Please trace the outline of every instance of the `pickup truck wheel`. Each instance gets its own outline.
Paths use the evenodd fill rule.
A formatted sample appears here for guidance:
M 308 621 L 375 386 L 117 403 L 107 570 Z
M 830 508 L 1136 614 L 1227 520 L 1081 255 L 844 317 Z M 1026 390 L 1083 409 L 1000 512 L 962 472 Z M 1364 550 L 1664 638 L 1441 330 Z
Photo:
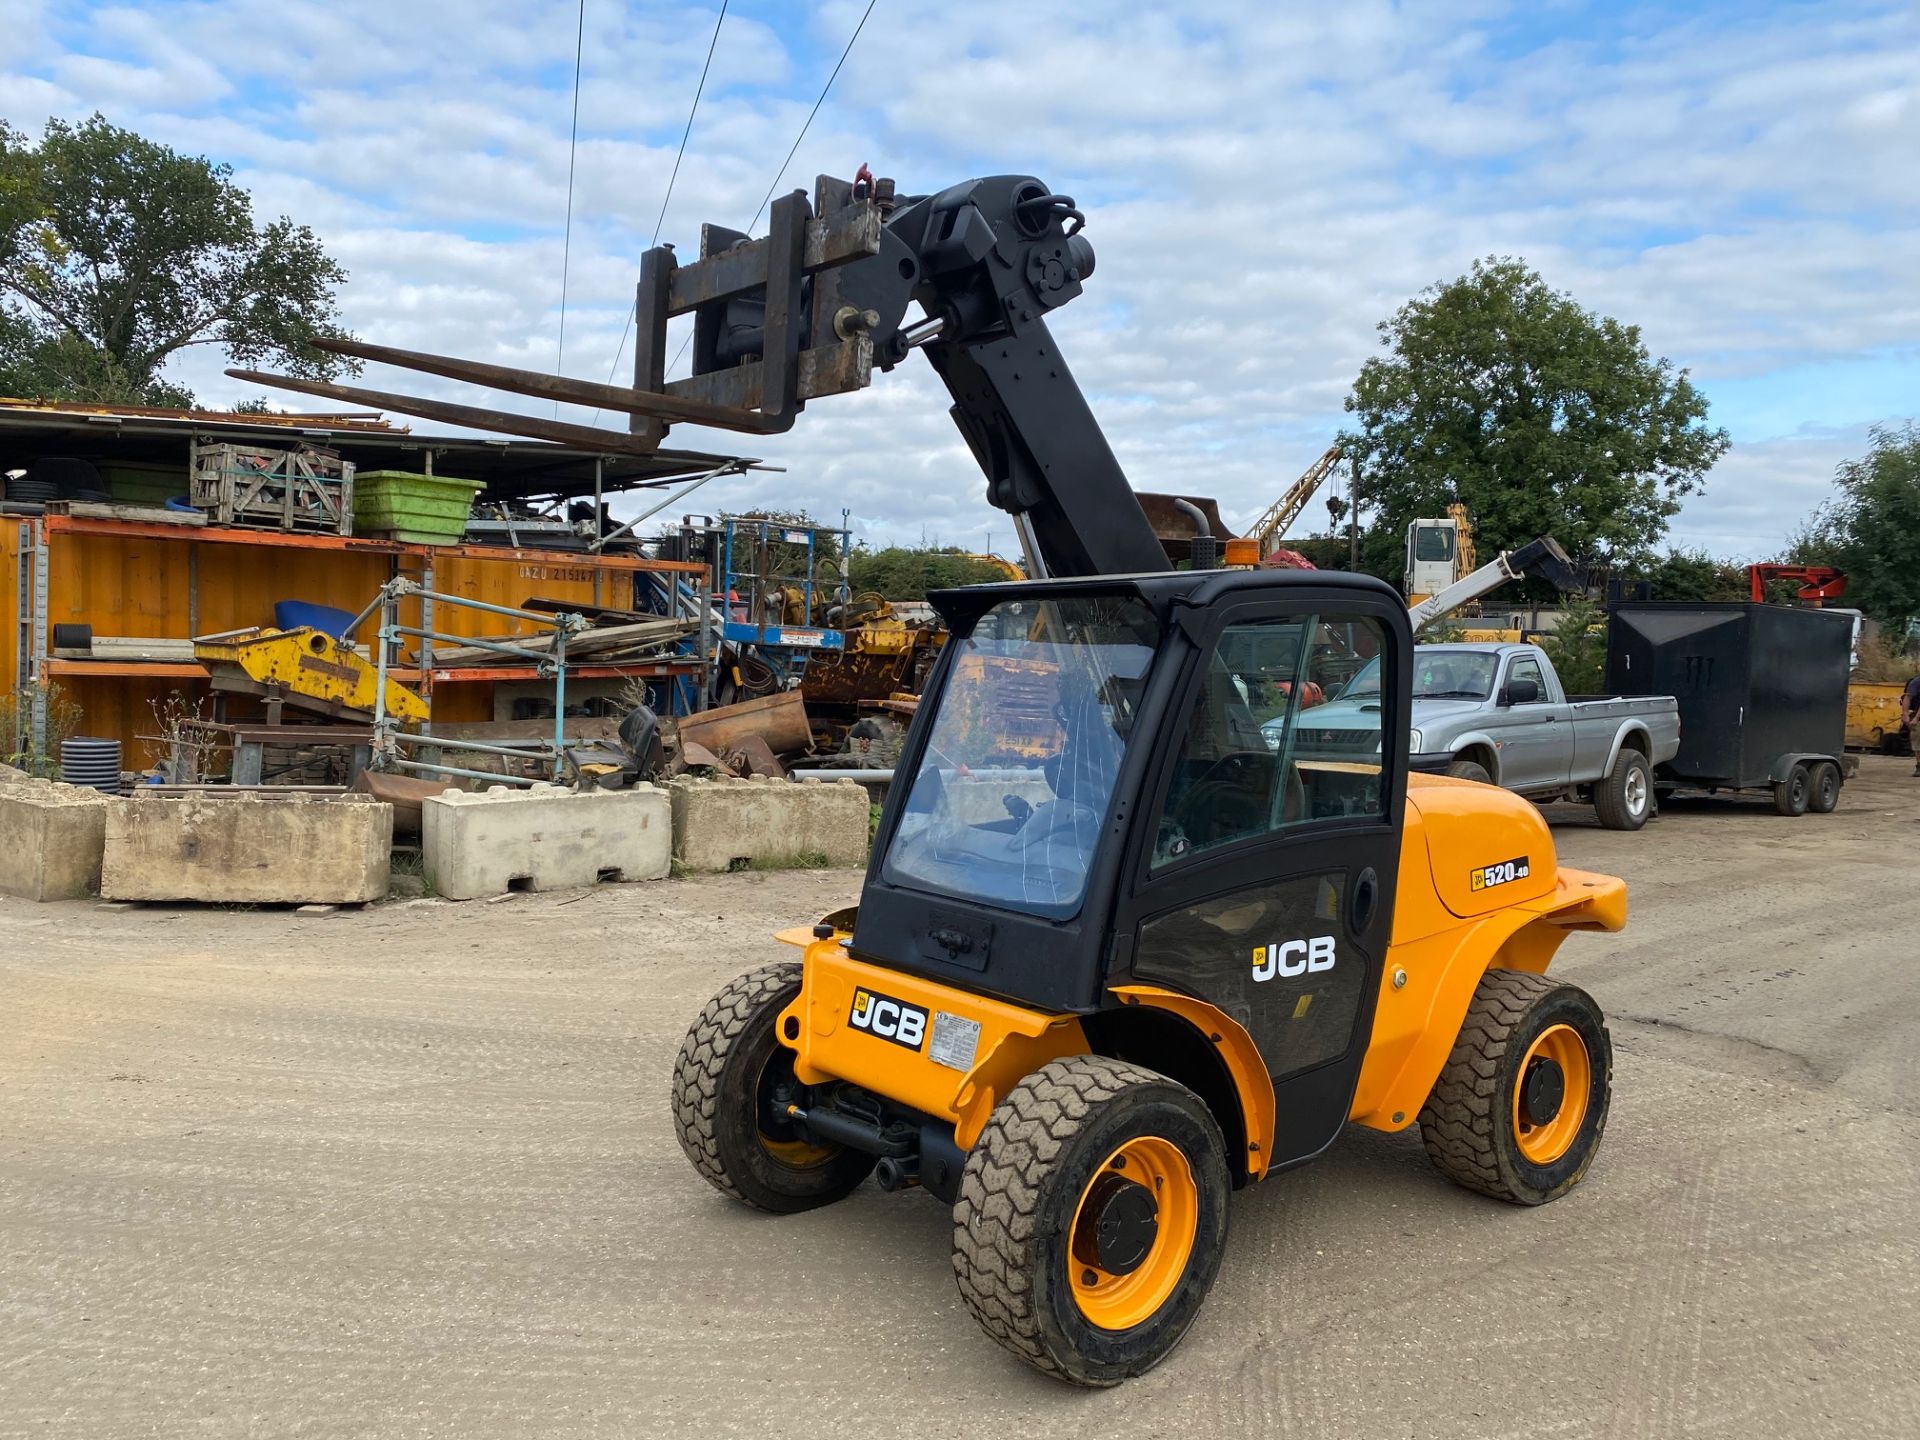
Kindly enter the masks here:
M 1491 785 L 1492 781 L 1488 771 L 1478 763 L 1470 761 L 1456 761 L 1449 765 L 1447 772 L 1449 776 Z
M 1653 811 L 1653 787 L 1651 773 L 1645 757 L 1639 751 L 1622 748 L 1608 776 L 1595 787 L 1594 802 L 1596 813 L 1603 827 L 1614 830 L 1633 831 L 1643 827 Z
M 1808 807 L 1813 813 L 1824 814 L 1831 813 L 1837 808 L 1842 782 L 1839 767 L 1831 762 L 1816 762 L 1811 768 L 1811 789 Z
M 1778 814 L 1791 818 L 1803 816 L 1809 809 L 1812 788 L 1808 767 L 1802 764 L 1794 766 L 1787 778 L 1774 783 L 1772 788 L 1774 805 Z

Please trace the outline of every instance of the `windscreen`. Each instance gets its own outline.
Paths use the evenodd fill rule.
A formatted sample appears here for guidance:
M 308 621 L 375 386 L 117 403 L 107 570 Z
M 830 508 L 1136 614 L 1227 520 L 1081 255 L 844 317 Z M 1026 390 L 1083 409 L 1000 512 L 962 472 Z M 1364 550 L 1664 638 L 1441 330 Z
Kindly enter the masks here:
M 1004 602 L 986 613 L 958 647 L 883 870 L 888 879 L 1055 918 L 1075 914 L 1082 902 L 1113 788 L 1130 740 L 1139 697 L 1161 633 L 1149 607 L 1135 596 Z
M 1475 651 L 1420 647 L 1416 649 L 1412 695 L 1416 699 L 1450 699 L 1481 700 L 1490 696 L 1498 663 L 1497 655 Z
M 1418 647 L 1416 651 L 1412 693 L 1413 699 L 1485 699 L 1490 695 L 1498 661 L 1495 655 L 1474 651 Z M 1379 663 L 1377 659 L 1368 662 L 1334 698 L 1342 700 L 1378 700 L 1380 691 Z

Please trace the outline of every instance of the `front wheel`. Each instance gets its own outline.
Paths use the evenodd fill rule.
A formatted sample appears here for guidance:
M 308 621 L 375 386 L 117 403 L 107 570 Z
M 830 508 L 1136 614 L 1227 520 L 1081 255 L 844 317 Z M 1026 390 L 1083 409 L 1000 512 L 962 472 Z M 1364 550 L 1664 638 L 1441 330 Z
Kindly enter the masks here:
M 1529 972 L 1489 970 L 1480 982 L 1451 1054 L 1419 1117 L 1423 1144 L 1436 1167 L 1461 1186 L 1516 1204 L 1539 1205 L 1565 1194 L 1587 1173 L 1603 1134 L 1610 1101 L 1611 1043 L 1600 1008 L 1584 991 Z
M 1653 811 L 1653 789 L 1651 773 L 1646 757 L 1637 750 L 1622 748 L 1608 774 L 1594 790 L 1595 813 L 1603 827 L 1614 830 L 1632 831 L 1643 828 Z
M 1492 784 L 1491 776 L 1485 767 L 1476 762 L 1463 760 L 1450 763 L 1447 773 L 1450 777 L 1463 779 L 1485 784 Z
M 757 1209 L 784 1214 L 816 1208 L 841 1199 L 859 1185 L 876 1165 L 875 1157 L 838 1146 L 814 1144 L 775 1113 L 775 1093 L 795 1090 L 791 1051 L 779 1042 L 774 1029 L 781 1013 L 801 991 L 802 965 L 788 961 L 767 965 L 739 976 L 710 1001 L 688 1032 L 676 1060 L 672 1089 L 672 1110 L 678 1141 L 697 1171 L 723 1194 Z
M 1174 1349 L 1196 1316 L 1219 1268 L 1225 1244 L 1230 1189 L 1221 1130 L 1199 1096 L 1163 1075 L 1104 1057 L 1078 1056 L 1052 1062 L 1023 1079 L 995 1110 L 968 1158 L 954 1212 L 954 1265 L 961 1295 L 984 1330 L 1001 1345 L 1042 1372 L 1084 1386 L 1110 1386 L 1149 1369 Z
M 1786 779 L 1773 783 L 1773 795 L 1774 807 L 1780 815 L 1792 818 L 1805 815 L 1809 808 L 1812 788 L 1807 765 L 1796 764 Z

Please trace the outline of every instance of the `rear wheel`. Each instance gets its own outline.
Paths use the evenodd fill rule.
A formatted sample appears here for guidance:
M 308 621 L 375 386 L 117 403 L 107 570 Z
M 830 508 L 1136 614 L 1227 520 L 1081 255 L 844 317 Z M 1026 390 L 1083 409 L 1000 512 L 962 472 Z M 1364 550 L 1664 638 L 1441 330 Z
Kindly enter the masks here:
M 834 1145 L 815 1145 L 773 1112 L 776 1091 L 797 1090 L 792 1067 L 793 1052 L 779 1042 L 774 1031 L 780 1014 L 801 991 L 802 966 L 783 961 L 742 974 L 714 997 L 691 1027 L 675 1062 L 671 1106 L 678 1140 L 697 1171 L 721 1192 L 752 1207 L 776 1213 L 793 1213 L 829 1204 L 851 1192 L 875 1166 L 875 1157 Z
M 1487 769 L 1478 762 L 1459 760 L 1450 764 L 1447 772 L 1449 776 L 1486 784 L 1492 784 L 1491 776 Z
M 1622 748 L 1608 774 L 1594 790 L 1595 813 L 1603 827 L 1614 830 L 1632 831 L 1644 827 L 1653 810 L 1653 789 L 1651 773 L 1646 757 L 1637 750 Z
M 1490 969 L 1480 983 L 1451 1054 L 1419 1118 L 1423 1143 L 1435 1166 L 1461 1186 L 1513 1203 L 1537 1205 L 1562 1196 L 1583 1178 L 1601 1141 L 1610 1100 L 1611 1044 L 1600 1008 L 1583 990 L 1531 973 Z
M 954 1211 L 954 1265 L 961 1295 L 987 1334 L 1032 1366 L 1074 1384 L 1106 1387 L 1146 1371 L 1172 1351 L 1194 1319 L 1215 1277 L 1224 1250 L 1229 1186 L 1222 1133 L 1200 1097 L 1162 1074 L 1103 1057 L 1079 1056 L 1050 1063 L 1022 1080 L 997 1107 L 967 1161 Z
M 1809 808 L 1814 813 L 1825 814 L 1832 813 L 1837 807 L 1841 792 L 1842 779 L 1839 767 L 1832 762 L 1822 761 L 1811 766 Z
M 1772 788 L 1774 805 L 1777 812 L 1783 816 L 1796 817 L 1804 815 L 1809 807 L 1812 789 L 1807 765 L 1802 764 L 1794 766 L 1786 779 L 1774 783 Z

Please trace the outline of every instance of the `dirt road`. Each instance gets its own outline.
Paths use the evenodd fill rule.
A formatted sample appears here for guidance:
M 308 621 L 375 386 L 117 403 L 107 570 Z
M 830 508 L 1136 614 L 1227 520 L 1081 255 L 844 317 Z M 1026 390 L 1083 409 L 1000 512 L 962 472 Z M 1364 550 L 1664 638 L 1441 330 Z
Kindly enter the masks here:
M 1323 1162 L 1236 1198 L 1226 1267 L 1194 1332 L 1167 1365 L 1116 1392 L 1078 1393 L 1031 1376 L 975 1331 L 950 1278 L 946 1211 L 927 1197 L 863 1190 L 840 1207 L 785 1221 L 746 1214 L 707 1190 L 677 1152 L 664 1096 L 683 1027 L 725 977 L 783 952 L 766 934 L 850 899 L 858 880 L 845 872 L 730 876 L 464 906 L 424 901 L 329 917 L 0 903 L 0 1435 L 615 1436 L 684 1435 L 1677 1436 L 1914 1436 L 1920 1424 L 1920 1126 L 1908 1102 L 1920 1032 L 1920 787 L 1906 762 L 1871 760 L 1835 816 L 1786 821 L 1752 805 L 1675 806 L 1642 835 L 1606 833 L 1571 806 L 1551 812 L 1563 858 L 1630 879 L 1635 918 L 1622 937 L 1574 937 L 1557 966 L 1606 1006 L 1619 1053 L 1609 1136 L 1588 1182 L 1562 1203 L 1520 1212 L 1451 1188 L 1430 1171 L 1416 1136 L 1352 1131 Z

